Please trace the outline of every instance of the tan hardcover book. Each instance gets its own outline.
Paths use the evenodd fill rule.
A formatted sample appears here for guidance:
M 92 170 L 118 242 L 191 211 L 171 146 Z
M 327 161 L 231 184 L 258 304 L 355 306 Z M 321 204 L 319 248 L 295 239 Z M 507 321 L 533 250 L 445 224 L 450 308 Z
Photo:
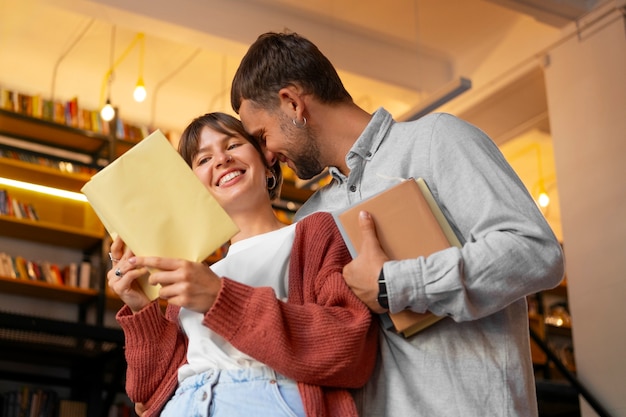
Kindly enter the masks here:
M 333 215 L 353 257 L 357 256 L 362 240 L 358 220 L 359 211 L 365 210 L 371 214 L 376 225 L 378 237 L 382 248 L 391 259 L 397 260 L 415 258 L 428 255 L 452 246 L 461 247 L 461 243 L 450 226 L 423 179 L 419 178 L 417 180 L 409 179 Z M 428 312 L 422 314 L 407 310 L 395 314 L 381 315 L 387 328 L 393 327 L 395 331 L 408 337 L 430 326 L 443 318 Z
M 201 182 L 163 134 L 157 130 L 141 141 L 91 178 L 81 190 L 111 236 L 119 236 L 137 256 L 158 256 L 184 259 L 199 262 L 204 260 L 239 231 L 233 221 Z M 148 284 L 147 278 L 138 282 L 150 299 L 158 298 L 158 287 Z

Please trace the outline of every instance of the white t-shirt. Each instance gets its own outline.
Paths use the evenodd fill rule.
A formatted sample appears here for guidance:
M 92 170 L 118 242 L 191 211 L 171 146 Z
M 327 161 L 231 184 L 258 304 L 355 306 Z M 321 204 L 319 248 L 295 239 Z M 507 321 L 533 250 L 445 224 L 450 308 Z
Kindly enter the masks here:
M 279 299 L 287 300 L 289 261 L 295 234 L 295 223 L 281 229 L 249 238 L 231 245 L 225 258 L 210 266 L 219 277 L 226 277 L 254 287 L 272 287 Z M 181 325 L 189 339 L 187 358 L 188 362 L 179 369 L 178 378 L 180 382 L 188 376 L 201 373 L 211 369 L 237 369 L 261 366 L 265 365 L 238 350 L 223 338 L 202 324 L 204 315 L 182 308 L 179 315 Z

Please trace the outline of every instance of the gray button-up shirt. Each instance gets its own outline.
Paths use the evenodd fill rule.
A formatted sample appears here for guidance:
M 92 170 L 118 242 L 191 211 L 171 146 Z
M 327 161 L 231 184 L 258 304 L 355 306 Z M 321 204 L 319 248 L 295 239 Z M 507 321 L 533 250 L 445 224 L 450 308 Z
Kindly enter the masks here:
M 298 212 L 298 219 L 315 211 L 332 211 L 344 208 L 396 184 L 399 178 L 424 178 L 456 233 L 465 243 L 462 249 L 452 247 L 427 257 L 387 262 L 384 267 L 391 312 L 396 312 L 406 308 L 419 312 L 429 311 L 449 317 L 408 339 L 381 327 L 381 359 L 369 383 L 355 396 L 362 416 L 464 416 L 537 416 L 537 408 L 533 372 L 530 354 L 526 296 L 557 285 L 562 278 L 564 267 L 560 245 L 521 181 L 505 160 L 497 147 L 482 131 L 451 115 L 431 114 L 413 122 L 395 122 L 385 109 L 379 109 L 345 158 L 351 173 L 345 177 L 336 167 L 328 167 L 334 181 L 314 194 Z

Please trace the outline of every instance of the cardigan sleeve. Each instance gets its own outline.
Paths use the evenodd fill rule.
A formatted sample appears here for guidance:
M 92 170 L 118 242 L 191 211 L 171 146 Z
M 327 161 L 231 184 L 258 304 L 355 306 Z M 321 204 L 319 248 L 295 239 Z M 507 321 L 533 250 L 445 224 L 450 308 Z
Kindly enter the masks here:
M 225 338 L 238 349 L 271 367 L 278 372 L 297 381 L 311 384 L 347 388 L 356 388 L 364 385 L 373 370 L 377 349 L 377 324 L 368 308 L 352 293 L 342 277 L 343 266 L 352 259 L 331 215 L 327 213 L 317 213 L 299 222 L 296 227 L 296 235 L 290 261 L 288 303 L 278 300 L 273 290 L 267 287 L 254 288 L 227 278 L 223 278 L 222 287 L 215 304 L 204 317 L 204 324 Z
M 167 306 L 166 316 L 162 313 L 158 302 L 154 301 L 138 313 L 133 314 L 127 306 L 122 307 L 116 317 L 125 334 L 125 354 L 127 363 L 126 388 L 129 398 L 134 402 L 142 402 L 148 409 L 155 403 L 164 403 L 176 387 L 177 381 L 177 370 L 186 361 L 186 339 L 177 323 L 179 307 Z

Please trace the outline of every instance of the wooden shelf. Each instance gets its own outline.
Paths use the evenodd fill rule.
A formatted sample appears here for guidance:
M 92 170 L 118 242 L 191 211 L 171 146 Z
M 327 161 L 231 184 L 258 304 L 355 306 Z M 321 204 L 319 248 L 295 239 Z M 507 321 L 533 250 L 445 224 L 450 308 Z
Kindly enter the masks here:
M 53 148 L 59 148 L 67 151 L 90 155 L 95 166 L 98 158 L 109 159 L 116 159 L 137 143 L 122 139 L 117 139 L 112 136 L 60 124 L 54 122 L 0 109 L 0 134 Z M 112 142 L 115 149 L 113 158 L 109 157 Z
M 85 289 L 73 287 L 50 284 L 46 282 L 6 277 L 0 276 L 0 292 L 5 293 L 43 299 L 52 299 L 61 302 L 83 304 L 95 300 L 99 291 L 92 289 Z
M 94 156 L 101 152 L 106 147 L 109 142 L 109 136 L 90 131 L 78 129 L 49 121 L 28 116 L 4 110 L 0 110 L 0 133 L 13 137 L 41 144 L 75 152 L 84 153 Z
M 81 187 L 92 177 L 88 174 L 84 173 L 75 173 L 63 172 L 57 169 L 51 167 L 39 165 L 9 158 L 0 158 L 0 172 L 2 177 L 41 185 L 75 192 L 80 192 Z
M 101 243 L 104 236 L 104 232 L 99 233 L 86 231 L 78 228 L 45 222 L 0 215 L 0 235 L 3 236 L 27 240 L 42 243 L 61 246 L 69 248 L 88 250 Z

